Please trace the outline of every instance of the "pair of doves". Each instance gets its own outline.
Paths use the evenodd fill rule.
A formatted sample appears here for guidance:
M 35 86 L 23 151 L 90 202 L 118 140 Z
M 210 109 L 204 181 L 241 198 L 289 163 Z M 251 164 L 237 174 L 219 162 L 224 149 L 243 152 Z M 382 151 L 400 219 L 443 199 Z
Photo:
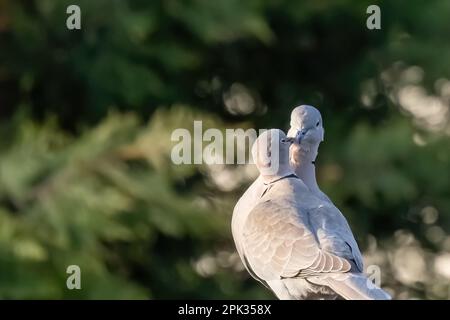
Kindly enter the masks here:
M 363 272 L 363 258 L 345 217 L 326 195 L 318 187 L 315 175 L 315 162 L 318 152 L 319 144 L 323 141 L 324 131 L 320 112 L 312 106 L 302 105 L 292 110 L 289 130 L 287 136 L 280 129 L 271 129 L 261 134 L 252 147 L 252 156 L 260 174 L 239 200 L 234 209 L 232 220 L 232 231 L 235 244 L 239 255 L 248 272 L 272 291 L 280 299 L 294 300 L 303 299 L 337 299 L 382 300 L 391 298 L 385 291 L 375 285 Z

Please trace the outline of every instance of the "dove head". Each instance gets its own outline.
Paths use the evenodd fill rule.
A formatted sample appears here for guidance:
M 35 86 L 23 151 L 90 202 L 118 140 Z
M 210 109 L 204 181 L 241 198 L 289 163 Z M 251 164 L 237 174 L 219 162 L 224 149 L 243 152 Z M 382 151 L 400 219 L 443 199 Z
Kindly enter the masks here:
M 288 137 L 295 138 L 295 143 L 302 145 L 305 145 L 306 148 L 316 145 L 320 144 L 324 139 L 324 131 L 322 119 L 320 112 L 316 108 L 312 106 L 306 105 L 302 105 L 297 107 L 292 111 L 290 125 L 291 127 L 288 133 Z
M 286 137 L 285 133 L 278 129 L 271 129 L 264 132 L 257 138 L 252 147 L 252 157 L 259 171 L 265 182 L 269 182 L 290 174 L 294 174 L 289 162 L 289 148 L 295 139 Z

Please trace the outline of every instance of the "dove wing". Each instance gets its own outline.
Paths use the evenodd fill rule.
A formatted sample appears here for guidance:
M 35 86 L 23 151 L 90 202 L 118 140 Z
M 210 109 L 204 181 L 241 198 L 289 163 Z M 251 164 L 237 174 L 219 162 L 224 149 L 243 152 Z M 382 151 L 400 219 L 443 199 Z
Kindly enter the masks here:
M 245 256 L 252 269 L 258 277 L 267 280 L 315 275 L 334 272 L 348 272 L 351 268 L 350 263 L 345 259 L 324 251 L 320 249 L 316 238 L 308 226 L 307 221 L 308 217 L 292 203 L 281 200 L 269 200 L 259 203 L 250 213 L 244 225 L 243 238 L 243 247 Z
M 327 251 L 355 262 L 357 269 L 356 271 L 363 272 L 363 263 L 360 251 L 349 226 L 345 218 L 342 214 L 332 203 L 328 204 L 325 204 L 309 210 L 310 214 L 310 222 L 312 227 L 316 232 L 319 242 L 322 248 Z

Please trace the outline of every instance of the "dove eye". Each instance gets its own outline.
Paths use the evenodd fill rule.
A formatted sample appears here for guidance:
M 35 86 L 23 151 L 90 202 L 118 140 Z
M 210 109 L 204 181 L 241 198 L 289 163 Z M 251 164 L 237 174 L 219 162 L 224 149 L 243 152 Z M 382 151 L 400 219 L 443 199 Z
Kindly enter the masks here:
M 316 123 L 316 127 L 318 127 L 320 123 L 320 121 L 319 121 Z

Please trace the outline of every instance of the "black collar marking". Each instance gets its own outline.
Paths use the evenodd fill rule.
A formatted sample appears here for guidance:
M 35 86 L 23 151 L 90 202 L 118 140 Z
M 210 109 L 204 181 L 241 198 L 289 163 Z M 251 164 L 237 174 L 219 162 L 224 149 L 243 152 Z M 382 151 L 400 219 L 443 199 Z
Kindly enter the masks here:
M 264 185 L 269 185 L 284 179 L 289 178 L 295 178 L 300 179 L 294 174 L 289 174 L 291 175 L 284 176 L 277 179 L 273 181 L 268 182 L 266 183 L 265 181 Z
M 295 174 L 289 174 L 291 175 L 284 176 L 279 178 L 275 180 L 264 184 L 266 187 L 264 191 L 262 193 L 260 197 L 261 198 L 265 195 L 267 191 L 271 188 L 274 183 L 280 181 L 284 179 L 290 178 L 294 178 L 299 179 Z

